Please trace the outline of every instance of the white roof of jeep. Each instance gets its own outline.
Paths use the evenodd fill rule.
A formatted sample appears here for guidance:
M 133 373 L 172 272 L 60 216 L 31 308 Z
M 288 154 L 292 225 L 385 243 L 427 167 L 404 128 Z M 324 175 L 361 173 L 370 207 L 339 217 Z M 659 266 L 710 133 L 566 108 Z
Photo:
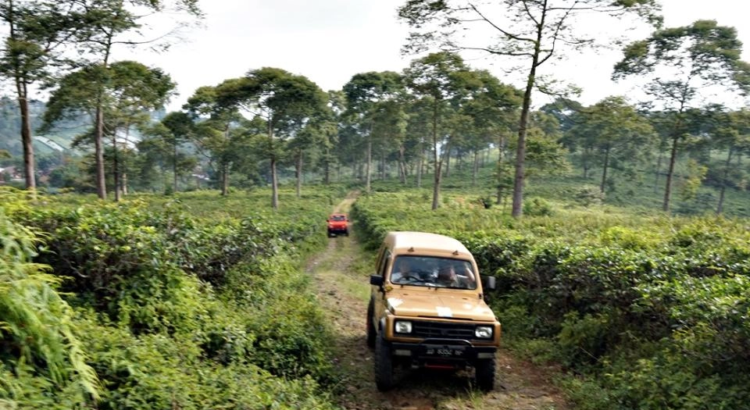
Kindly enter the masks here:
M 414 253 L 437 253 L 441 254 L 458 252 L 459 255 L 467 256 L 471 257 L 471 253 L 468 250 L 462 243 L 455 239 L 447 236 L 432 233 L 418 232 L 389 232 L 383 242 L 396 253 L 405 253 L 412 249 Z

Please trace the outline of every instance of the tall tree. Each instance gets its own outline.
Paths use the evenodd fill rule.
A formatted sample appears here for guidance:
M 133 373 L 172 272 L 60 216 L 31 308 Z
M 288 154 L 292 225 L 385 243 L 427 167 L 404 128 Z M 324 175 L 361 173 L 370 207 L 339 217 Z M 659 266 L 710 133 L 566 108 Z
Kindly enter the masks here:
M 151 49 L 164 50 L 168 48 L 169 42 L 184 23 L 179 24 L 168 33 L 153 34 L 154 38 L 143 37 L 150 34 L 145 25 L 147 18 L 159 13 L 182 14 L 192 17 L 201 17 L 201 12 L 198 6 L 198 0 L 77 0 L 87 12 L 85 29 L 80 31 L 81 43 L 85 51 L 100 67 L 101 71 L 105 72 L 111 63 L 115 47 L 123 45 L 133 47 L 148 45 Z M 95 116 L 94 140 L 97 176 L 96 180 L 97 192 L 101 199 L 106 199 L 107 194 L 106 189 L 103 150 L 103 139 L 105 131 L 104 105 L 104 93 L 107 86 L 105 77 L 100 77 L 98 82 L 99 92 Z
M 373 141 L 372 131 L 373 127 L 373 117 L 378 103 L 396 99 L 403 90 L 403 78 L 396 72 L 368 72 L 354 75 L 351 79 L 343 88 L 347 103 L 347 112 L 345 116 L 349 117 L 349 121 L 354 124 L 359 134 L 366 142 L 366 167 L 365 176 L 366 192 L 371 192 L 372 161 Z
M 430 111 L 430 128 L 434 167 L 434 177 L 432 210 L 439 208 L 440 192 L 440 186 L 442 179 L 442 168 L 445 158 L 440 152 L 447 153 L 450 148 L 450 141 L 446 132 L 446 118 L 454 113 L 462 98 L 466 97 L 467 81 L 476 80 L 471 74 L 461 57 L 452 53 L 443 52 L 431 54 L 423 58 L 413 61 L 405 74 L 407 86 L 415 96 L 428 102 Z
M 331 139 L 337 131 L 336 125 L 332 120 L 333 115 L 328 106 L 325 107 L 321 106 L 319 111 L 312 116 L 306 123 L 303 128 L 296 133 L 287 146 L 292 156 L 295 168 L 296 184 L 296 193 L 298 198 L 301 198 L 304 171 L 303 168 L 305 160 L 310 160 L 312 156 L 324 156 L 323 160 L 326 161 Z
M 671 152 L 663 204 L 663 210 L 669 213 L 673 179 L 679 144 L 687 134 L 686 114 L 700 99 L 700 90 L 706 88 L 722 88 L 726 91 L 747 93 L 750 89 L 750 65 L 741 61 L 742 43 L 738 40 L 736 30 L 730 27 L 720 26 L 714 21 L 697 21 L 688 26 L 659 30 L 646 40 L 634 42 L 624 49 L 624 59 L 616 65 L 613 77 L 617 80 L 633 76 L 649 80 L 644 88 L 646 92 L 663 105 L 665 110 L 673 114 L 673 121 L 670 128 Z
M 281 144 L 299 133 L 311 119 L 327 108 L 327 95 L 313 82 L 301 75 L 295 75 L 278 68 L 265 67 L 248 72 L 246 77 L 226 81 L 217 88 L 217 100 L 221 106 L 234 107 L 262 120 L 266 127 L 266 154 L 270 162 L 272 186 L 272 205 L 275 210 L 279 207 L 277 165 L 283 152 Z
M 636 163 L 652 150 L 656 141 L 656 135 L 649 121 L 640 115 L 633 106 L 629 105 L 622 97 L 609 97 L 592 106 L 580 109 L 575 118 L 574 124 L 568 131 L 569 137 L 579 146 L 590 153 L 591 157 L 599 162 L 602 168 L 600 191 L 604 194 L 607 185 L 610 167 L 614 164 Z
M 178 192 L 179 165 L 180 161 L 179 148 L 181 144 L 195 139 L 195 125 L 189 114 L 182 112 L 173 112 L 168 114 L 163 118 L 157 131 L 162 137 L 165 143 L 170 146 L 170 155 L 172 164 L 173 178 L 173 192 Z
M 129 61 L 122 61 L 111 64 L 106 70 L 96 63 L 69 74 L 62 79 L 59 86 L 52 94 L 45 113 L 45 127 L 53 127 L 57 121 L 86 113 L 93 117 L 98 113 L 106 113 L 109 117 L 107 123 L 102 125 L 102 129 L 111 139 L 113 154 L 113 168 L 115 200 L 119 202 L 121 194 L 125 187 L 119 154 L 120 146 L 128 143 L 127 138 L 131 129 L 146 126 L 151 122 L 149 111 L 160 109 L 169 101 L 176 86 L 171 77 L 158 68 L 151 68 L 137 62 Z M 95 123 L 94 132 L 85 136 L 86 142 L 94 142 L 97 137 L 95 128 L 100 125 Z M 99 84 L 105 84 L 103 90 Z M 89 140 L 92 134 L 94 141 Z
M 397 152 L 398 158 L 399 173 L 402 183 L 406 184 L 405 157 L 405 148 L 406 130 L 408 122 L 408 117 L 404 109 L 404 101 L 398 98 L 380 102 L 375 104 L 372 116 L 372 127 L 371 134 L 374 139 L 379 142 L 381 152 L 385 157 L 388 153 Z
M 470 90 L 470 97 L 461 110 L 474 121 L 474 130 L 475 134 L 472 139 L 471 144 L 474 154 L 473 180 L 475 184 L 478 167 L 478 150 L 483 147 L 487 147 L 492 143 L 499 147 L 500 155 L 497 166 L 497 203 L 499 204 L 503 195 L 505 172 L 503 149 L 507 144 L 506 138 L 510 131 L 514 129 L 512 119 L 516 114 L 522 100 L 522 91 L 502 83 L 488 71 L 480 70 L 472 73 L 478 78 L 477 86 Z
M 742 172 L 731 162 L 742 153 L 750 150 L 750 110 L 746 109 L 727 113 L 721 113 L 717 119 L 717 123 L 713 134 L 712 148 L 721 149 L 726 150 L 726 158 L 721 167 L 720 194 L 716 210 L 718 216 L 724 212 L 726 189 L 732 181 L 732 175 L 737 174 L 742 175 Z
M 429 139 L 430 131 L 430 102 L 424 97 L 419 99 L 411 99 L 407 107 L 408 120 L 407 129 L 407 135 L 414 140 L 417 160 L 416 169 L 416 187 L 421 189 L 423 173 L 425 166 L 424 162 L 425 158 L 425 142 Z
M 331 167 L 336 164 L 337 156 L 335 153 L 340 148 L 339 143 L 339 130 L 344 126 L 342 117 L 346 110 L 346 97 L 342 91 L 328 91 L 328 115 L 321 130 L 323 133 L 323 145 L 325 151 L 322 158 L 324 170 L 324 184 L 327 185 L 331 183 Z
M 238 125 L 242 118 L 239 113 L 239 108 L 225 94 L 232 89 L 238 80 L 226 80 L 216 87 L 206 86 L 198 88 L 183 107 L 196 123 L 193 135 L 193 141 L 198 149 L 209 158 L 211 167 L 218 166 L 219 183 L 222 196 L 227 196 L 229 192 L 230 180 L 230 173 L 233 165 L 238 159 L 239 148 L 246 143 L 246 133 L 234 130 Z
M 415 30 L 410 36 L 406 51 L 420 52 L 435 44 L 453 51 L 464 50 L 474 50 L 505 58 L 509 57 L 523 59 L 528 66 L 525 88 L 518 129 L 512 215 L 519 218 L 522 214 L 524 178 L 524 163 L 526 155 L 526 140 L 533 91 L 539 80 L 538 69 L 565 48 L 576 50 L 593 45 L 595 41 L 580 34 L 578 29 L 586 20 L 600 20 L 606 16 L 618 17 L 630 12 L 646 17 L 651 21 L 659 22 L 652 14 L 657 9 L 655 0 L 504 0 L 500 2 L 493 0 L 408 0 L 399 10 L 399 16 L 407 21 Z M 490 39 L 484 44 L 470 44 L 477 38 Z
M 58 62 L 64 46 L 72 42 L 82 23 L 82 12 L 74 0 L 32 1 L 4 0 L 0 2 L 0 23 L 8 27 L 8 35 L 0 52 L 0 78 L 10 78 L 14 84 L 21 118 L 21 134 L 26 188 L 32 190 L 36 188 L 34 150 L 32 137 L 31 115 L 29 107 L 30 89 L 34 84 L 50 79 L 54 65 Z

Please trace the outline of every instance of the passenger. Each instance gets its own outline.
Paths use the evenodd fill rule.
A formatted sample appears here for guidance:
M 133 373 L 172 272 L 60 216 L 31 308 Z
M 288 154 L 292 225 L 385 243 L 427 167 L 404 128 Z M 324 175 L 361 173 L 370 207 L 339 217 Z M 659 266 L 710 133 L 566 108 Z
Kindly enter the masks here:
M 476 289 L 476 284 L 475 277 L 470 268 L 464 263 L 460 264 L 458 270 L 463 274 L 459 276 L 456 272 L 456 267 L 451 262 L 440 267 L 437 278 L 437 283 L 442 286 L 455 288 Z
M 454 266 L 451 264 L 446 264 L 441 266 L 438 272 L 436 283 L 440 285 L 447 287 L 457 287 L 458 283 L 458 279 L 455 270 Z

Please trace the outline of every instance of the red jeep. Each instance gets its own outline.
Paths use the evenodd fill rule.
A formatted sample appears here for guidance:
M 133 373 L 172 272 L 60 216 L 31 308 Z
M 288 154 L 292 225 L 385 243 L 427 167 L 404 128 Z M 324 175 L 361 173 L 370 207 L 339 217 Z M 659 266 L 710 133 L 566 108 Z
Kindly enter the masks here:
M 337 234 L 343 234 L 347 237 L 349 235 L 348 226 L 348 217 L 344 214 L 332 214 L 327 220 L 328 226 L 327 224 L 328 236 L 331 237 Z

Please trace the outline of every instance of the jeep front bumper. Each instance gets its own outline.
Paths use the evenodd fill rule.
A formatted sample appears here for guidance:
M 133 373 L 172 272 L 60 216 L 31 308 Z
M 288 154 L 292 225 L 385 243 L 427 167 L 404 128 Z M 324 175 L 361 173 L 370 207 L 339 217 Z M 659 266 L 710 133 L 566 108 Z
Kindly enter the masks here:
M 434 367 L 457 368 L 472 364 L 479 360 L 494 359 L 497 348 L 493 346 L 474 346 L 468 341 L 449 339 L 427 339 L 420 343 L 391 342 L 391 352 L 395 359 L 401 361 L 410 362 L 412 367 Z

